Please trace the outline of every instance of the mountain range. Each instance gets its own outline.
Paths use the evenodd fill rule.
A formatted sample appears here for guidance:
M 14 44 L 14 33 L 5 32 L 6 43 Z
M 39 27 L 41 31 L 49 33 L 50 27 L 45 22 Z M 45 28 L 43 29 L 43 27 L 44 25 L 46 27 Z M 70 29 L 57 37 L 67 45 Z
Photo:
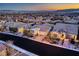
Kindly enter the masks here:
M 20 10 L 0 10 L 0 14 L 5 13 L 3 14 L 8 13 L 79 13 L 79 9 L 66 9 L 62 10 L 53 10 L 43 11 L 45 10 L 41 11 L 32 11 Z

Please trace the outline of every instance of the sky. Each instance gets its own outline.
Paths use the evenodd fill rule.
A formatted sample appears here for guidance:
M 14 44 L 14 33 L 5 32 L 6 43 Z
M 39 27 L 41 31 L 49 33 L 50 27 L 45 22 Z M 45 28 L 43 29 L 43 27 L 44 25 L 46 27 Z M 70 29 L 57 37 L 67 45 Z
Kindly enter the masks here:
M 56 10 L 69 9 L 78 9 L 79 8 L 79 4 L 77 3 L 67 3 L 69 4 L 65 3 L 0 3 L 0 10 L 21 10 L 34 11 L 47 10 Z

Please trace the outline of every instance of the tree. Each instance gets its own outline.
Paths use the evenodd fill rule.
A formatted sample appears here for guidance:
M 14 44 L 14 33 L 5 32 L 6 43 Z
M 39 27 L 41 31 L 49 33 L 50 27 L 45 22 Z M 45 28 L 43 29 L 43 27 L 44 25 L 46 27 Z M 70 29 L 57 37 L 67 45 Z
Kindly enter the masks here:
M 54 35 L 49 34 L 49 38 L 53 43 L 57 43 L 59 40 L 57 36 L 57 34 L 52 34 Z
M 9 27 L 10 32 L 15 33 L 19 30 L 15 27 Z
M 33 34 L 31 30 L 24 30 L 24 31 L 23 35 L 26 36 L 33 37 Z
M 4 26 L 2 27 L 0 27 L 0 31 L 3 32 L 5 28 Z

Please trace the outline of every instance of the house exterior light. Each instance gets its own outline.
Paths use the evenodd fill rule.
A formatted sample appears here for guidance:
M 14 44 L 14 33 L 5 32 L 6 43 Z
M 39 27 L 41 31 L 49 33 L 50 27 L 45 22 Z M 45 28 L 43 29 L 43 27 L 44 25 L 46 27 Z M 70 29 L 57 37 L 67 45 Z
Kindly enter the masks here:
M 20 28 L 18 28 L 18 32 L 23 33 L 24 32 L 24 28 L 22 27 Z
M 59 38 L 62 40 L 66 39 L 66 37 L 65 33 L 61 33 L 61 35 L 59 32 Z

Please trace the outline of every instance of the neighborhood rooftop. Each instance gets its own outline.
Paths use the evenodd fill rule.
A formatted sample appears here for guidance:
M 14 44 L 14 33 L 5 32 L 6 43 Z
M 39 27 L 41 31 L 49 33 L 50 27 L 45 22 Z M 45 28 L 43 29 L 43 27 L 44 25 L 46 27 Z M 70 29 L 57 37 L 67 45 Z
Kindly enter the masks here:
M 73 34 L 77 35 L 78 33 L 78 25 L 70 24 L 58 23 L 54 26 L 53 31 L 59 32 L 63 32 L 71 34 Z

